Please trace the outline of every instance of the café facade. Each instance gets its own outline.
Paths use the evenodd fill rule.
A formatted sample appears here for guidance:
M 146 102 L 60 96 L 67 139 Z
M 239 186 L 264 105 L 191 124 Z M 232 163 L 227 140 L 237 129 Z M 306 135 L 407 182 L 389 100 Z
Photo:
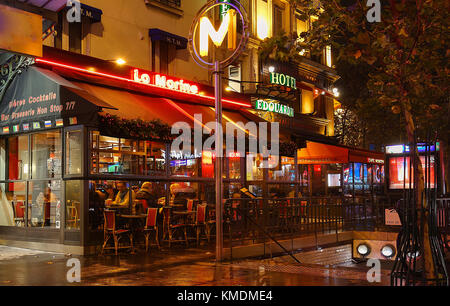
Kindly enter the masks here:
M 191 81 L 125 66 L 118 66 L 113 63 L 56 49 L 45 47 L 43 58 L 26 58 L 19 56 L 2 54 L 2 67 L 8 67 L 0 93 L 0 243 L 10 245 L 81 254 L 93 253 L 103 239 L 102 224 L 98 217 L 98 204 L 92 200 L 95 192 L 122 181 L 131 189 L 137 189 L 145 182 L 152 182 L 157 199 L 167 204 L 172 200 L 171 186 L 176 184 L 190 189 L 199 202 L 214 203 L 214 154 L 210 152 L 179 152 L 171 150 L 171 126 L 177 122 L 184 122 L 193 127 L 196 123 L 207 129 L 206 123 L 214 121 L 214 88 Z M 251 152 L 228 152 L 224 159 L 224 198 L 230 198 L 239 194 L 241 188 L 248 188 L 256 197 L 267 197 L 275 188 L 281 196 L 290 197 L 315 193 L 313 180 L 322 185 L 324 176 L 340 173 L 341 179 L 337 179 L 342 189 L 345 183 L 345 169 L 334 171 L 334 164 L 362 163 L 362 173 L 385 161 L 383 155 L 375 152 L 341 147 L 325 136 L 295 132 L 281 126 L 279 163 L 275 169 L 262 169 L 262 155 Z M 236 93 L 225 93 L 223 100 L 223 123 L 239 129 L 239 122 L 268 122 L 259 113 L 275 111 L 280 116 L 297 116 L 290 108 L 255 102 L 252 96 Z M 321 144 L 328 149 L 328 155 L 315 156 L 308 146 Z M 254 109 L 258 105 L 269 109 Z M 321 172 L 320 179 L 313 174 Z

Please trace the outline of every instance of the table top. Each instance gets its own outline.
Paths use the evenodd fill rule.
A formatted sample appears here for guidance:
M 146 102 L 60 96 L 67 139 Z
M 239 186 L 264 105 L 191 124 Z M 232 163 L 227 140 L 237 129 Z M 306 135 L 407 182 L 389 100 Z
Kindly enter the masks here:
M 119 216 L 119 217 L 132 219 L 133 218 L 145 218 L 148 216 L 144 214 L 133 215 L 121 214 L 117 216 Z
M 184 215 L 193 214 L 197 212 L 195 211 L 174 211 L 173 214 Z

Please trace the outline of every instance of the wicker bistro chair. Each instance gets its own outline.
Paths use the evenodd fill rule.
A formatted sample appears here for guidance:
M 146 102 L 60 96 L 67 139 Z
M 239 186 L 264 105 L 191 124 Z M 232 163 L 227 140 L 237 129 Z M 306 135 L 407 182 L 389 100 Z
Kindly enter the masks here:
M 146 252 L 148 251 L 149 247 L 149 238 L 151 233 L 155 233 L 155 237 L 156 245 L 157 243 L 159 249 L 161 249 L 159 240 L 158 223 L 157 225 L 158 213 L 158 208 L 148 208 L 147 210 L 147 214 L 146 221 L 144 229 L 145 245 Z
M 105 249 L 114 249 L 117 256 L 118 252 L 118 249 L 127 248 L 132 249 L 133 243 L 133 239 L 130 231 L 125 229 L 116 229 L 116 218 L 115 211 L 111 211 L 105 210 L 104 213 L 104 241 L 101 254 L 103 254 Z M 130 242 L 129 246 L 124 246 L 120 247 L 119 242 L 121 238 L 124 234 L 127 234 Z M 114 241 L 114 247 L 106 247 L 108 242 L 112 237 Z
M 14 205 L 14 219 L 16 226 L 24 226 L 25 222 L 25 209 L 24 202 L 22 201 L 17 201 Z
M 203 229 L 205 236 L 209 243 L 210 238 L 208 224 L 206 220 L 206 216 L 207 206 L 206 204 L 199 204 L 198 203 L 197 208 L 195 215 L 195 221 L 193 224 L 189 224 L 196 230 L 196 236 L 197 246 L 199 245 L 200 239 L 201 230 Z
M 173 211 L 169 211 L 171 212 L 168 212 L 168 218 L 166 228 L 167 228 L 168 240 L 167 238 L 169 249 L 171 246 L 172 242 L 185 242 L 186 246 L 188 247 L 187 227 L 190 225 L 184 222 L 183 222 L 181 218 L 174 218 Z M 175 238 L 177 234 L 180 235 L 182 234 L 184 237 L 184 239 L 175 239 Z

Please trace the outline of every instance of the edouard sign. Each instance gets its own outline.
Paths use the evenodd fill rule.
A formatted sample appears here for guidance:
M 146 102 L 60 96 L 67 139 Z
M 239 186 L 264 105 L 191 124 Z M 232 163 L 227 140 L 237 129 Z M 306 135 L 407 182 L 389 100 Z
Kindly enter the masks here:
M 207 3 L 198 13 L 191 27 L 189 39 L 189 49 L 194 60 L 201 66 L 209 69 L 213 69 L 216 62 L 219 62 L 221 67 L 225 67 L 231 64 L 241 53 L 245 49 L 249 36 L 247 15 L 244 8 L 239 1 L 218 1 L 214 0 Z M 219 48 L 223 49 L 226 40 L 227 52 L 212 52 L 210 41 L 212 41 L 214 47 L 213 51 L 218 51 Z M 241 33 L 238 33 L 238 22 L 240 23 Z M 237 40 L 238 34 L 241 36 L 238 44 Z M 219 23 L 218 30 L 214 25 Z M 218 18 L 220 22 L 215 22 Z

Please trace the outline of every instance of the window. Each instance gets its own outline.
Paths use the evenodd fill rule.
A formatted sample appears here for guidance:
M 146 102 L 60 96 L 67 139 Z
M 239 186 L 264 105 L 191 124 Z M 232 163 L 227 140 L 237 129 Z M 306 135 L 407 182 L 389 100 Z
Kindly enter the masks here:
M 263 170 L 262 165 L 263 159 L 261 154 L 247 153 L 246 168 L 247 166 L 247 179 L 248 181 L 259 180 L 263 180 Z
M 326 48 L 324 50 L 324 60 L 323 62 L 326 66 L 331 67 L 332 67 L 332 55 L 331 46 L 326 46 Z
M 274 5 L 273 14 L 273 32 L 274 36 L 279 35 L 284 32 L 283 27 L 283 18 L 284 10 L 280 7 L 278 5 Z
M 169 66 L 173 59 L 175 46 L 163 41 L 152 41 L 152 67 L 153 71 L 162 73 L 163 74 L 169 74 Z
M 8 138 L 9 155 L 8 162 L 8 176 L 9 180 L 18 180 L 27 179 L 29 175 L 29 161 L 28 140 L 28 136 L 19 136 L 17 137 L 12 137 Z
M 82 130 L 76 130 L 74 131 L 70 131 L 66 132 L 66 174 L 70 175 L 77 174 L 82 174 L 82 156 L 83 152 L 82 147 Z
M 33 179 L 61 177 L 61 161 L 62 157 L 61 134 L 60 130 L 52 131 L 37 133 L 32 135 L 32 177 Z
M 295 179 L 295 161 L 293 157 L 289 157 L 281 156 L 278 165 L 275 169 L 269 169 L 269 174 L 268 172 L 269 178 L 270 180 L 283 181 L 294 181 Z
M 0 184 L 0 226 L 10 226 L 25 227 L 25 217 L 26 209 L 25 205 L 26 201 L 26 182 L 16 182 L 12 183 L 4 183 Z
M 119 138 L 100 135 L 98 131 L 91 132 L 91 173 L 116 174 L 153 175 L 164 174 L 165 170 L 165 160 L 163 154 L 165 147 L 164 143 L 159 143 L 147 141 Z
M 240 84 L 241 78 L 241 70 L 240 66 L 230 66 L 229 69 L 229 79 L 230 79 L 229 83 L 229 87 L 230 87 L 232 91 L 237 92 L 241 92 L 241 82 Z M 236 80 L 238 82 L 230 81 L 232 80 Z
M 79 53 L 81 53 L 82 49 L 82 23 L 80 22 L 70 22 L 69 25 L 69 51 Z
M 65 190 L 66 203 L 65 227 L 67 229 L 80 229 L 81 204 L 82 200 L 81 185 L 81 181 L 75 180 L 73 181 L 66 181 Z
M 51 181 L 45 180 L 47 181 L 34 181 L 29 183 L 28 210 L 28 218 L 29 226 L 34 227 L 41 227 L 60 228 L 61 204 L 61 180 Z

